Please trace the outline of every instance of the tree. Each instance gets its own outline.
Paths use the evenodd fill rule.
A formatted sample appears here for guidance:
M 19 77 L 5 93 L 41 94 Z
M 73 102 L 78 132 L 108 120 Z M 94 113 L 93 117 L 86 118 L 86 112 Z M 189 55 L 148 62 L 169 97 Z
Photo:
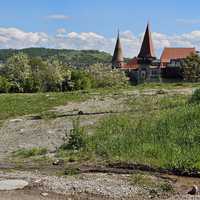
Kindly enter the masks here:
M 62 83 L 64 80 L 64 75 L 62 69 L 62 64 L 61 66 L 58 60 L 55 60 L 51 62 L 47 61 L 43 63 L 45 63 L 44 73 L 45 75 L 44 82 L 45 90 L 48 91 L 62 91 Z
M 30 62 L 34 84 L 34 87 L 36 91 L 62 91 L 63 89 L 63 84 L 65 81 L 65 80 L 69 79 L 70 73 L 68 69 L 66 68 L 56 59 L 44 61 L 40 58 L 32 58 Z
M 184 80 L 194 82 L 200 81 L 200 57 L 196 54 L 192 54 L 182 61 L 181 66 L 183 73 Z
M 89 72 L 91 76 L 92 76 L 95 81 L 96 87 L 119 87 L 124 86 L 128 84 L 128 79 L 123 71 L 122 71 L 118 69 L 112 69 L 111 66 L 102 64 L 94 64 L 89 67 Z
M 29 60 L 28 56 L 22 53 L 14 55 L 8 59 L 4 67 L 4 70 L 5 76 L 8 80 L 8 81 L 12 83 L 12 90 L 15 92 L 25 92 L 27 87 L 27 83 L 28 85 L 31 77 L 31 67 L 29 64 Z
M 75 90 L 83 90 L 92 88 L 94 84 L 94 81 L 91 75 L 85 70 L 75 69 L 76 70 L 72 70 L 71 76 L 71 80 L 72 84 L 71 83 L 72 88 L 70 89 Z

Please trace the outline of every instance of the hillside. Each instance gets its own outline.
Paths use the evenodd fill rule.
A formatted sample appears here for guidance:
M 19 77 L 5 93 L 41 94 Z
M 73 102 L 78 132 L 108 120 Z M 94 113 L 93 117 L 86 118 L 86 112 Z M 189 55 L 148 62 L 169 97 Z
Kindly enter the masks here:
M 14 54 L 21 53 L 21 52 L 27 54 L 31 57 L 41 57 L 44 59 L 48 59 L 53 57 L 57 57 L 59 60 L 65 62 L 63 63 L 80 64 L 91 64 L 100 62 L 101 63 L 110 63 L 112 58 L 111 55 L 105 52 L 101 52 L 96 50 L 75 50 L 61 49 L 57 49 L 37 48 L 28 48 L 26 49 L 17 50 L 15 49 L 1 49 L 0 52 L 0 59 L 4 62 L 10 57 Z

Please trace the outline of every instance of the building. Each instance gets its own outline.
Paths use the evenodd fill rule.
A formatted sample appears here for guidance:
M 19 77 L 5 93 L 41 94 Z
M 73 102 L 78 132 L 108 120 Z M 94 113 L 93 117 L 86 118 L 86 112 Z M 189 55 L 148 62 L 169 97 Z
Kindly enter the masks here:
M 164 48 L 163 52 L 162 52 L 160 60 L 161 62 L 161 67 L 164 68 L 170 65 L 176 65 L 178 64 L 180 60 L 184 59 L 192 54 L 195 54 L 196 53 L 196 49 L 194 48 Z M 177 64 L 176 62 L 177 60 Z
M 119 34 L 119 30 L 118 32 L 118 35 L 116 44 L 112 60 L 112 67 L 115 68 L 123 68 L 124 64 L 124 60 L 122 47 Z
M 117 40 L 113 57 L 112 62 L 113 69 L 114 68 L 119 68 L 126 71 L 129 76 L 130 76 L 131 80 L 137 83 L 140 83 L 146 81 L 159 81 L 160 79 L 160 67 L 158 63 L 155 55 L 153 43 L 149 24 L 148 22 L 146 29 L 141 47 L 140 51 L 137 57 L 135 57 L 132 59 L 127 63 L 124 62 L 122 46 L 120 41 L 119 32 L 118 35 Z
M 118 68 L 125 71 L 133 82 L 137 83 L 148 82 L 157 82 L 162 80 L 169 79 L 174 79 L 178 80 L 183 79 L 181 64 L 185 58 L 193 54 L 198 53 L 195 48 L 164 48 L 160 60 L 156 59 L 153 42 L 151 34 L 150 26 L 148 22 L 146 29 L 141 47 L 138 55 L 130 60 L 126 63 L 123 56 L 123 51 L 119 33 L 118 34 L 116 45 L 112 60 L 112 68 Z
M 197 52 L 195 48 L 164 48 L 163 52 L 162 52 L 160 60 L 160 64 L 162 75 L 163 78 L 170 79 L 176 79 L 178 80 L 183 79 L 182 73 L 181 64 L 183 60 L 184 59 L 193 54 L 196 54 Z

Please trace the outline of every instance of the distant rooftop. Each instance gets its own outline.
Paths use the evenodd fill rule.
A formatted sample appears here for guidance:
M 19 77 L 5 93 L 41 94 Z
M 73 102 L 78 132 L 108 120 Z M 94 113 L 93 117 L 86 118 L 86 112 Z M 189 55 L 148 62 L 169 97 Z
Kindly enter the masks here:
M 161 56 L 161 63 L 169 63 L 171 59 L 172 60 L 181 59 L 185 58 L 190 55 L 196 53 L 196 49 L 194 48 L 165 48 L 163 51 L 162 55 Z

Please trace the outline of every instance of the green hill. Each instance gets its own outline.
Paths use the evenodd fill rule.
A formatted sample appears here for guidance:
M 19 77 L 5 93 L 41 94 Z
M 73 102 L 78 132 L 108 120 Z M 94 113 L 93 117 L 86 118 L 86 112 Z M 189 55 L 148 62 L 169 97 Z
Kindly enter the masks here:
M 101 52 L 96 50 L 77 50 L 57 49 L 37 48 L 28 48 L 26 49 L 17 50 L 15 49 L 1 49 L 0 52 L 0 60 L 4 62 L 10 57 L 14 54 L 20 53 L 22 52 L 29 55 L 31 57 L 41 57 L 44 59 L 48 59 L 53 57 L 57 57 L 57 58 L 65 63 L 77 64 L 81 65 L 82 64 L 91 64 L 100 62 L 103 63 L 110 63 L 112 58 L 111 55 L 105 52 Z

